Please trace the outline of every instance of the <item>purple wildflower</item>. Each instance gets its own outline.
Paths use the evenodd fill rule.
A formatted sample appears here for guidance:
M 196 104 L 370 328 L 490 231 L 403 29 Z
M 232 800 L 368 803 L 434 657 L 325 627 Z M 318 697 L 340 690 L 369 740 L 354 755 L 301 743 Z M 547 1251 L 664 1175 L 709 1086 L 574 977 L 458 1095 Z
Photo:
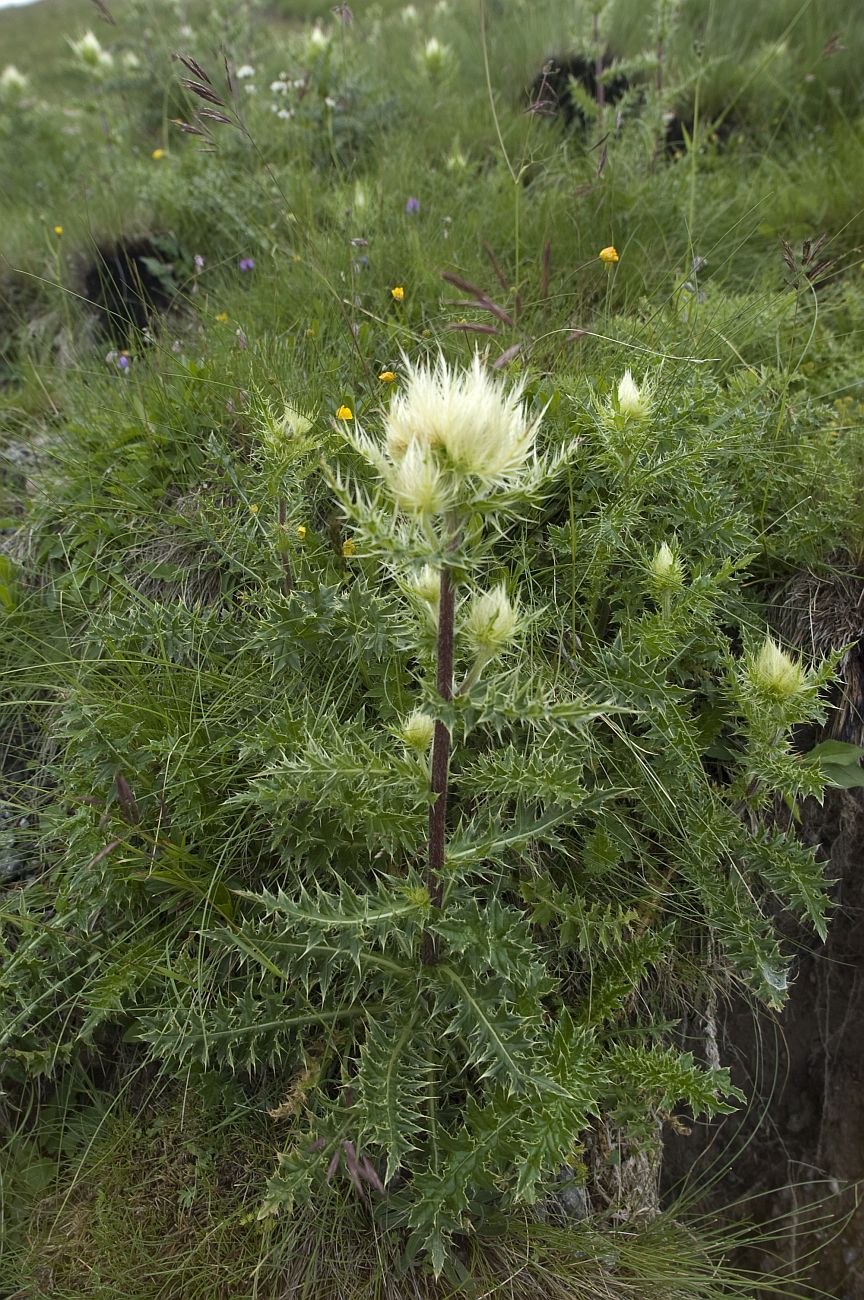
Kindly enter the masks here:
M 239 270 L 243 272 L 253 271 L 255 265 L 254 258 L 249 257 L 240 259 L 239 264 Z
M 203 256 L 199 254 L 195 254 L 193 259 L 196 270 L 199 271 L 203 269 L 205 264 L 205 261 Z
M 119 370 L 125 373 L 130 368 L 130 359 L 126 356 L 121 354 L 117 360 L 116 364 Z
M 415 197 L 409 197 L 405 204 L 405 212 L 410 215 L 417 215 L 420 211 L 420 200 Z

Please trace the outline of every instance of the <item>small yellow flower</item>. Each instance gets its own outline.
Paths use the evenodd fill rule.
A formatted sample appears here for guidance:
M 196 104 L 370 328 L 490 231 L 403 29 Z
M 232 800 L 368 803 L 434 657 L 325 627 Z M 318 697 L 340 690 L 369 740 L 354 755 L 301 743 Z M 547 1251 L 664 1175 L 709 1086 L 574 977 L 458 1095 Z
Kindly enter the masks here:
M 396 286 L 390 289 L 392 299 L 398 302 L 402 302 L 404 298 L 404 288 L 401 286 Z
M 396 377 L 395 373 L 390 370 L 385 370 L 379 373 L 378 378 L 381 381 L 387 383 L 392 383 L 395 381 Z
M 298 538 L 301 542 L 305 539 L 307 532 L 306 526 L 301 524 L 297 527 L 296 532 Z
M 346 539 L 342 545 L 342 553 L 345 558 L 349 558 L 355 554 L 356 546 L 355 542 L 351 539 Z
M 64 229 L 62 225 L 54 225 L 53 230 L 54 234 L 58 236 L 62 236 L 64 232 Z
M 151 157 L 155 160 L 160 160 L 166 156 L 166 150 L 161 148 L 157 148 L 152 151 Z
M 251 504 L 249 507 L 250 511 L 253 515 L 257 515 L 259 512 L 259 508 L 258 504 Z
M 353 413 L 350 407 L 343 404 L 338 409 L 336 413 L 336 417 L 338 420 L 347 421 L 353 420 Z
M 612 264 L 619 261 L 619 255 L 615 247 L 611 245 L 600 250 L 598 255 L 600 260 L 606 264 Z
M 227 312 L 221 312 L 216 314 L 215 318 L 218 322 L 222 323 L 226 323 L 228 321 L 229 317 Z

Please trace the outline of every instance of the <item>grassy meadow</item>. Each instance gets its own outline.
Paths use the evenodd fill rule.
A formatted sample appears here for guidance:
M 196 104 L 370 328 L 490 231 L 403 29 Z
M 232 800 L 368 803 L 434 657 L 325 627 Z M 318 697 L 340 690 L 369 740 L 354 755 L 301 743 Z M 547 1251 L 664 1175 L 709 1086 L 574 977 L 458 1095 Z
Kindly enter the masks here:
M 861 750 L 829 728 L 844 636 L 780 644 L 782 590 L 800 572 L 857 574 L 862 562 L 864 259 L 863 29 L 854 0 L 596 0 L 358 0 L 352 7 L 292 0 L 42 0 L 0 14 L 0 1297 L 16 1300 L 246 1300 L 433 1297 L 670 1300 L 820 1294 L 819 1260 L 745 1269 L 738 1246 L 784 1236 L 784 1225 L 749 1229 L 661 1186 L 663 1136 L 752 1104 L 716 1050 L 716 1007 L 735 995 L 779 1013 L 795 980 L 795 943 L 820 944 L 830 924 L 829 871 L 795 834 L 802 800 L 856 781 Z M 444 736 L 450 784 L 440 861 L 431 849 Z M 805 752 L 800 735 L 829 723 L 827 746 Z

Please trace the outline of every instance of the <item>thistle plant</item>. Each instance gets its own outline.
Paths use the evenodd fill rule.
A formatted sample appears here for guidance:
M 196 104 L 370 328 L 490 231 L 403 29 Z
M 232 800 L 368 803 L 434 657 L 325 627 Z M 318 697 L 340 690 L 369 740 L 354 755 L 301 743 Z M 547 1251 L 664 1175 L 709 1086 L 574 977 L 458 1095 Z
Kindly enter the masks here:
M 383 445 L 378 446 L 360 432 L 353 440 L 355 448 L 380 475 L 384 492 L 415 529 L 420 545 L 415 558 L 424 561 L 421 580 L 435 591 L 436 658 L 435 687 L 439 711 L 453 704 L 457 587 L 477 563 L 468 540 L 471 520 L 479 511 L 492 511 L 500 497 L 526 489 L 530 476 L 536 488 L 545 471 L 536 460 L 529 472 L 538 421 L 526 413 L 519 384 L 508 391 L 489 377 L 476 353 L 471 369 L 461 375 L 453 374 L 440 355 L 435 368 L 406 365 L 407 391 L 396 396 L 387 415 Z M 458 691 L 461 695 L 479 683 L 484 667 L 507 649 L 517 633 L 518 615 L 502 584 L 491 590 L 474 590 L 464 621 L 464 634 L 474 658 Z M 426 885 L 432 910 L 439 911 L 443 905 L 449 768 L 451 739 L 449 718 L 440 715 L 435 721 L 432 754 Z M 438 961 L 438 946 L 431 929 L 423 937 L 423 960 L 428 966 Z M 363 510 L 349 503 L 346 509 L 362 523 Z

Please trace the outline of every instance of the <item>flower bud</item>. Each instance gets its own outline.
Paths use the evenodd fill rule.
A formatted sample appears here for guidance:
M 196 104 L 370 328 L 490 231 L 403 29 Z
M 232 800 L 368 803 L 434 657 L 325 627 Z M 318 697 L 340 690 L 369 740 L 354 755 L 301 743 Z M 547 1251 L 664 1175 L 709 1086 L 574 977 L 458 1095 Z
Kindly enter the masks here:
M 15 65 L 9 64 L 0 73 L 0 97 L 11 100 L 20 97 L 27 89 L 30 79 L 18 69 Z
M 806 686 L 806 673 L 801 664 L 787 655 L 771 637 L 767 636 L 757 654 L 749 658 L 749 672 L 752 683 L 759 691 L 777 701 L 787 700 L 800 693 Z
M 440 41 L 433 35 L 425 43 L 418 57 L 419 63 L 433 79 L 442 75 L 450 62 L 452 53 L 450 47 Z
M 487 660 L 501 653 L 513 641 L 518 625 L 518 606 L 511 603 L 503 583 L 488 592 L 476 594 L 471 601 L 465 623 L 465 634 L 479 658 Z
M 113 55 L 102 47 L 101 43 L 92 30 L 88 30 L 79 40 L 70 42 L 72 51 L 82 64 L 93 70 L 113 66 Z
M 628 367 L 619 382 L 617 391 L 619 412 L 626 418 L 643 419 L 650 413 L 650 403 L 647 392 L 636 384 Z
M 649 564 L 649 573 L 654 587 L 660 590 L 670 591 L 680 589 L 684 578 L 683 566 L 680 559 L 672 549 L 668 543 L 664 541 L 657 549 Z
M 400 731 L 401 738 L 409 751 L 422 755 L 426 753 L 433 742 L 435 729 L 435 720 L 420 709 L 414 711 L 403 721 Z
M 392 469 L 388 477 L 389 488 L 395 501 L 406 513 L 421 516 L 430 516 L 442 513 L 450 505 L 451 493 L 447 478 L 429 452 L 416 441 L 412 441 L 401 460 Z
M 412 578 L 409 585 L 412 592 L 418 597 L 437 609 L 440 599 L 441 574 L 439 570 L 427 564 Z

